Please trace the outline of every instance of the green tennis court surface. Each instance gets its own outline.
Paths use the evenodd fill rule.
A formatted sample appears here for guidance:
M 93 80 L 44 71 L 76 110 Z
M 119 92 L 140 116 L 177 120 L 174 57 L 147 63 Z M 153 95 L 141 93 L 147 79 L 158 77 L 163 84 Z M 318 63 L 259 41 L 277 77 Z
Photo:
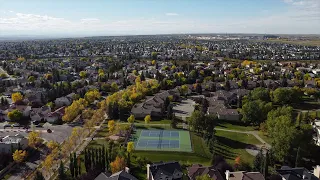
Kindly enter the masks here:
M 135 143 L 135 149 L 137 150 L 141 150 L 172 151 L 191 152 L 192 150 L 190 138 L 190 135 L 188 131 L 168 130 L 137 130 L 137 133 L 138 137 Z

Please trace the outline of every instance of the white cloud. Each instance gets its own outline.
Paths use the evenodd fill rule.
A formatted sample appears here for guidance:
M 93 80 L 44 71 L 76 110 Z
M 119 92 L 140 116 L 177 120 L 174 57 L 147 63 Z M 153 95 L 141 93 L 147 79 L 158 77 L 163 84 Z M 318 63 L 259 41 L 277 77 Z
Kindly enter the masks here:
M 167 13 L 164 15 L 169 16 L 178 16 L 180 14 L 174 13 Z
M 10 10 L 9 11 L 10 13 L 14 13 L 14 11 Z
M 97 23 L 101 22 L 100 19 L 96 18 L 85 18 L 80 20 L 82 24 L 83 23 L 89 24 L 92 23 Z

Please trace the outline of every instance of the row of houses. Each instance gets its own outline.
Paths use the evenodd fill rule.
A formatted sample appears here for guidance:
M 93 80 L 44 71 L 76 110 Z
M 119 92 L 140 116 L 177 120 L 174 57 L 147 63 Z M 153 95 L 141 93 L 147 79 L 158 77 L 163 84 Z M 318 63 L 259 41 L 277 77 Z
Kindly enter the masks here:
M 233 172 L 229 170 L 227 170 L 224 172 L 220 169 L 213 166 L 203 166 L 199 164 L 195 164 L 187 168 L 187 172 L 186 175 L 189 180 L 196 180 L 200 176 L 209 176 L 209 178 L 216 180 L 265 180 L 264 175 L 259 172 L 255 172 L 237 171 Z M 147 164 L 147 180 L 182 180 L 184 175 L 181 165 L 177 162 L 157 162 L 159 163 Z M 273 179 L 286 180 L 318 180 L 320 176 L 320 166 L 315 167 L 313 172 L 310 171 L 302 167 L 293 168 L 286 166 L 284 166 L 277 170 L 277 174 L 273 175 Z M 125 170 L 112 174 L 108 172 L 104 172 L 95 178 L 95 180 L 137 180 L 137 178 L 130 174 L 128 167 Z
M 13 136 L 8 135 L 4 137 L 0 138 L 0 153 L 8 154 L 12 154 L 12 152 L 16 149 L 24 149 L 28 147 L 28 139 L 22 135 L 18 134 L 17 134 Z

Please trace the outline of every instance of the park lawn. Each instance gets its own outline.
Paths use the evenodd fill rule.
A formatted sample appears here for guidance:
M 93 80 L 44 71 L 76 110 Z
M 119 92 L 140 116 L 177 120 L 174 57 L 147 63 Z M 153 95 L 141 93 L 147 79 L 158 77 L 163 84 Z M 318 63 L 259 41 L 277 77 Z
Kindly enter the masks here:
M 240 156 L 242 160 L 248 163 L 252 166 L 254 158 L 254 156 L 250 155 L 245 149 L 249 144 L 257 145 L 262 143 L 252 135 L 250 134 L 246 134 L 230 132 L 222 131 L 216 131 L 216 136 L 218 141 L 218 145 L 216 146 L 215 147 L 215 152 L 220 155 L 224 157 L 229 164 L 232 165 L 234 164 L 234 161 L 237 156 Z
M 273 143 L 272 142 L 272 138 L 267 135 L 268 134 L 261 131 L 259 131 L 258 134 L 261 138 L 269 144 Z
M 216 127 L 218 128 L 225 129 L 233 130 L 246 131 L 254 131 L 256 127 L 252 126 L 245 126 L 243 123 L 239 122 L 228 121 L 222 120 L 218 120 L 218 123 Z

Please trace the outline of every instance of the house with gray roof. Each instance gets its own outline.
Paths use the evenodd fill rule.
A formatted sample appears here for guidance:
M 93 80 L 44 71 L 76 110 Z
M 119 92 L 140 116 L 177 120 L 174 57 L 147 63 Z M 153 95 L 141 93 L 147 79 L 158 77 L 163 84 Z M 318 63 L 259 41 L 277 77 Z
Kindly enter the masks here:
M 138 180 L 138 179 L 124 170 L 123 170 L 121 171 L 120 171 L 116 173 L 112 174 L 107 172 L 103 172 L 98 175 L 94 180 Z
M 183 176 L 182 168 L 178 162 L 158 162 L 160 163 L 148 164 L 147 165 L 147 179 L 150 180 L 181 180 Z

